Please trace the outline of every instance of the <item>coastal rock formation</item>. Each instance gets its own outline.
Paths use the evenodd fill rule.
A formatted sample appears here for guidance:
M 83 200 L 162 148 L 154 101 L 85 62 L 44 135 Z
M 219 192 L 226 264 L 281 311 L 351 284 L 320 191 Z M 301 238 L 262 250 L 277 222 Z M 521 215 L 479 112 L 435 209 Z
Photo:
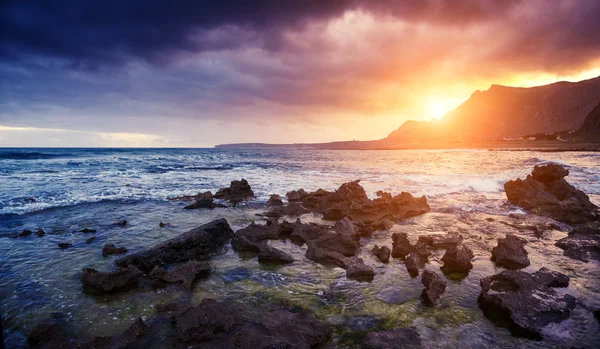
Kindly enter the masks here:
M 422 283 L 425 288 L 422 293 L 422 297 L 426 305 L 435 305 L 438 303 L 439 299 L 446 289 L 446 282 L 436 273 L 430 270 L 425 270 L 422 275 Z
M 286 216 L 292 216 L 296 217 L 311 212 L 300 204 L 295 202 L 292 202 L 287 205 L 283 206 L 276 206 L 265 214 L 266 217 L 275 218 Z
M 128 223 L 128 221 L 126 220 L 120 220 L 114 223 L 116 225 L 122 226 L 126 226 Z
M 472 265 L 471 261 L 474 256 L 472 251 L 468 247 L 461 243 L 461 244 L 454 245 L 447 249 L 444 255 L 441 260 L 444 264 L 441 269 L 445 273 L 468 273 L 472 269 Z
M 95 233 L 96 231 L 95 229 L 91 229 L 86 227 L 82 229 L 81 228 L 80 232 L 85 233 Z
M 597 207 L 590 202 L 589 198 L 586 194 L 570 185 L 564 178 L 569 174 L 569 171 L 560 165 L 552 164 L 541 166 L 535 166 L 532 174 L 527 176 L 525 180 L 518 179 L 507 182 L 504 186 L 509 202 L 522 207 L 536 214 L 549 217 L 570 224 L 579 224 L 589 222 L 598 219 Z
M 390 253 L 391 253 L 390 249 L 386 246 L 379 247 L 378 245 L 375 245 L 373 249 L 372 248 L 372 252 L 381 262 L 385 263 L 389 263 Z
M 299 189 L 301 190 L 296 190 L 286 193 L 286 196 L 288 200 L 288 202 L 299 202 L 303 200 L 309 194 L 303 189 Z
M 415 246 L 412 245 L 408 239 L 408 233 L 393 233 L 392 236 L 392 246 L 393 246 L 391 254 L 393 258 L 403 258 L 415 250 Z
M 564 254 L 569 257 L 579 260 L 587 262 L 591 260 L 595 260 L 600 261 L 600 220 L 576 227 L 566 237 L 557 241 L 556 246 L 564 250 Z
M 122 247 L 117 247 L 113 244 L 106 244 L 103 246 L 102 253 L 104 257 L 105 257 L 109 255 L 118 254 L 123 254 L 127 252 L 128 251 L 126 248 Z
M 138 278 L 143 274 L 139 269 L 134 266 L 130 266 L 126 268 L 120 268 L 112 272 L 100 272 L 91 268 L 85 268 L 80 278 L 81 282 L 85 285 L 99 290 L 105 292 L 110 292 L 119 290 L 129 286 L 137 282 Z
M 250 184 L 244 179 L 239 180 L 241 181 L 236 180 L 232 181 L 229 187 L 220 189 L 214 194 L 214 198 L 220 199 L 227 200 L 234 205 L 234 206 L 243 201 L 254 197 L 254 193 L 251 188 Z
M 317 320 L 311 315 L 304 312 L 292 313 L 282 309 L 270 310 L 256 310 L 240 304 L 228 304 L 205 298 L 200 305 L 187 309 L 175 316 L 175 330 L 177 343 L 187 346 L 200 345 L 207 348 L 237 348 L 242 349 L 265 348 L 312 348 L 327 343 L 330 338 L 332 331 L 327 325 Z
M 567 287 L 570 279 L 565 275 L 542 268 L 537 272 L 530 274 L 522 271 L 506 270 L 498 274 L 484 278 L 480 282 L 482 289 L 478 302 L 485 315 L 499 325 L 507 327 L 513 335 L 526 337 L 534 339 L 542 339 L 541 329 L 548 324 L 562 321 L 568 318 L 576 305 L 576 301 L 573 296 L 556 292 L 553 287 Z
M 211 271 L 211 267 L 208 263 L 196 261 L 190 261 L 183 265 L 169 271 L 159 266 L 154 267 L 150 274 L 151 277 L 172 283 L 181 282 L 186 288 L 191 289 L 193 283 L 196 279 L 210 275 Z
M 418 349 L 422 348 L 420 336 L 414 328 L 396 328 L 391 330 L 378 332 L 372 332 L 368 333 L 363 342 L 362 349 L 394 349 L 398 348 L 407 349 Z
M 123 267 L 134 266 L 147 273 L 151 271 L 155 266 L 165 264 L 183 262 L 210 257 L 222 249 L 225 244 L 230 240 L 234 233 L 225 219 L 219 219 L 203 225 L 157 245 L 147 250 L 130 255 L 117 260 L 116 265 Z
M 283 206 L 284 203 L 283 202 L 280 196 L 276 194 L 271 194 L 267 203 L 268 206 Z
M 233 237 L 231 243 L 233 249 L 239 252 L 254 252 L 258 253 L 258 258 L 259 262 L 269 262 L 292 263 L 295 259 L 286 253 L 268 245 L 267 241 L 270 240 L 284 239 L 290 236 L 293 230 L 290 224 L 286 222 L 280 224 L 275 221 L 268 221 L 266 225 L 259 225 L 253 222 L 248 227 L 238 230 Z
M 413 278 L 419 275 L 419 269 L 420 268 L 425 264 L 421 260 L 420 256 L 417 252 L 413 251 L 409 255 L 405 257 L 405 265 L 409 273 Z
M 462 235 L 458 234 L 454 234 L 448 233 L 450 234 L 439 234 L 420 236 L 417 243 L 422 243 L 422 245 L 429 246 L 436 249 L 445 249 L 450 248 L 459 244 L 462 243 L 463 239 Z
M 28 229 L 24 229 L 22 232 L 17 235 L 17 237 L 25 237 L 29 236 L 33 233 L 32 231 Z
M 91 237 L 87 239 L 86 238 L 86 243 L 89 244 L 90 244 L 97 238 L 94 236 L 92 237 Z
M 42 237 L 46 234 L 44 230 L 40 229 L 39 228 L 36 232 L 36 234 L 38 237 Z
M 201 208 L 212 209 L 220 207 L 226 207 L 225 205 L 214 203 L 214 199 L 212 194 L 210 191 L 206 191 L 205 193 L 200 193 L 194 197 L 195 202 L 183 208 L 186 209 L 199 209 Z
M 573 139 L 573 140 L 583 142 L 600 142 L 600 104 L 597 104 L 591 111 L 587 116 L 584 121 L 581 127 L 569 137 Z
M 59 248 L 64 249 L 72 247 L 72 244 L 70 243 L 62 242 L 57 244 Z
M 527 241 L 524 239 L 511 234 L 509 234 L 503 239 L 498 239 L 498 245 L 492 249 L 492 259 L 497 264 L 505 267 L 509 269 L 520 269 L 530 265 L 528 254 L 524 247 Z

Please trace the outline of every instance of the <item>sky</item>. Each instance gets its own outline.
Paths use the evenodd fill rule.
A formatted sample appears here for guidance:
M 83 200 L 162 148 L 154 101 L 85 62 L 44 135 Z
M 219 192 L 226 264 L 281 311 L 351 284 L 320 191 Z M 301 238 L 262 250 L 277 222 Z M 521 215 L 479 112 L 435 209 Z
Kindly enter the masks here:
M 600 1 L 594 0 L 374 0 L 236 0 L 202 1 L 111 0 L 97 1 L 67 0 L 3 0 L 0 4 L 0 146 L 173 147 L 206 147 L 224 143 L 251 142 L 284 143 L 382 139 L 406 121 L 439 118 L 462 103 L 476 90 L 487 90 L 493 83 L 514 86 L 535 86 L 562 80 L 576 81 L 600 75 Z

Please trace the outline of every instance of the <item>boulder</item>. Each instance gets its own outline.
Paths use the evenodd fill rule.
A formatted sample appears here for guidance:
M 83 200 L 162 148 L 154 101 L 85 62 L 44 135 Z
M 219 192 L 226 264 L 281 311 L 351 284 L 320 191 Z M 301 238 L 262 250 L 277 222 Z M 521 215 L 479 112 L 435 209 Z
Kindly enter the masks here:
M 288 202 L 298 202 L 303 200 L 308 194 L 304 189 L 301 189 L 296 191 L 296 190 L 286 193 L 286 196 L 288 200 Z
M 292 202 L 287 205 L 283 206 L 278 206 L 265 213 L 265 216 L 272 218 L 277 218 L 285 216 L 300 216 L 306 213 L 311 212 L 300 204 L 295 202 Z
M 286 253 L 268 245 L 267 240 L 283 239 L 288 238 L 292 230 L 289 223 L 285 222 L 281 224 L 277 222 L 268 221 L 266 225 L 259 225 L 253 222 L 248 227 L 238 230 L 232 239 L 231 243 L 234 250 L 241 252 L 245 251 L 250 252 L 257 252 L 259 262 L 267 262 L 292 263 L 295 259 Z
M 564 255 L 579 260 L 586 262 L 593 260 L 600 261 L 600 220 L 580 226 L 572 230 L 567 237 L 564 238 L 557 241 L 556 246 L 564 250 Z
M 32 231 L 28 229 L 24 229 L 22 232 L 17 235 L 17 237 L 25 237 L 29 236 L 33 233 Z
M 266 263 L 270 262 L 277 263 L 282 263 L 286 264 L 294 262 L 294 258 L 288 254 L 280 250 L 268 245 L 267 243 L 262 243 L 258 253 L 258 261 L 262 263 Z
M 164 264 L 184 262 L 191 260 L 195 260 L 209 257 L 222 250 L 226 243 L 230 240 L 234 233 L 225 219 L 219 219 L 203 225 L 157 245 L 147 250 L 143 251 L 118 259 L 115 263 L 120 267 L 134 266 L 147 273 L 151 271 L 155 266 Z
M 552 287 L 566 287 L 568 283 L 568 277 L 559 273 L 551 272 L 545 268 L 535 273 L 531 274 L 522 271 L 506 270 L 498 274 L 484 278 L 480 282 L 482 289 L 478 302 L 485 315 L 499 326 L 507 327 L 513 335 L 526 337 L 538 340 L 542 340 L 542 328 L 551 323 L 558 323 L 568 318 L 576 305 L 576 299 L 570 295 L 557 292 Z
M 140 276 L 143 274 L 139 269 L 134 266 L 129 266 L 126 268 L 119 268 L 112 272 L 100 272 L 91 268 L 85 268 L 80 278 L 81 282 L 85 285 L 104 292 L 110 292 L 119 290 L 135 284 Z
M 445 273 L 468 273 L 472 269 L 472 265 L 471 261 L 474 256 L 471 250 L 466 246 L 462 244 L 455 245 L 447 249 L 444 255 L 441 260 L 444 264 L 441 269 Z
M 40 229 L 39 228 L 36 232 L 36 234 L 38 237 L 42 237 L 46 234 L 44 230 Z
M 492 249 L 492 261 L 501 266 L 503 266 L 509 269 L 520 269 L 529 266 L 530 262 L 528 258 L 528 253 L 523 246 L 528 242 L 524 239 L 511 234 L 510 234 L 503 239 L 498 239 L 498 245 Z
M 421 281 L 425 288 L 422 293 L 422 297 L 425 304 L 430 306 L 438 304 L 439 299 L 446 289 L 446 283 L 438 274 L 433 271 L 429 270 L 425 270 L 422 275 Z
M 128 251 L 126 248 L 122 247 L 117 247 L 113 244 L 106 244 L 103 246 L 102 253 L 104 257 L 105 257 L 109 255 L 119 254 L 123 254 L 127 252 Z
M 546 216 L 570 224 L 580 224 L 596 220 L 599 216 L 598 207 L 591 203 L 588 196 L 568 183 L 564 178 L 569 174 L 568 170 L 559 165 L 551 164 L 542 166 L 535 166 L 533 172 L 524 180 L 518 179 L 507 182 L 504 186 L 509 202 L 539 215 Z
M 303 312 L 292 313 L 282 309 L 269 310 L 264 308 L 254 309 L 241 304 L 233 304 L 221 303 L 211 299 L 205 298 L 198 306 L 187 309 L 175 315 L 175 340 L 183 346 L 192 346 L 196 345 L 208 348 L 234 348 L 243 349 L 266 348 L 311 348 L 321 346 L 329 342 L 332 331 L 327 325 L 317 320 L 310 314 Z
M 214 199 L 212 194 L 210 191 L 206 191 L 205 193 L 200 193 L 194 197 L 195 202 L 183 208 L 186 209 L 199 209 L 201 208 L 212 209 L 220 207 L 226 207 L 225 205 L 214 203 Z
M 378 245 L 375 245 L 373 249 L 372 248 L 372 252 L 381 262 L 385 263 L 389 263 L 390 253 L 391 253 L 390 249 L 386 246 L 379 247 Z
M 371 332 L 367 334 L 363 342 L 362 347 L 364 349 L 395 349 L 399 348 L 406 349 L 418 349 L 422 348 L 420 336 L 414 328 L 410 327 L 411 328 L 397 328 L 386 331 L 376 332 Z
M 364 262 L 361 258 L 355 257 L 351 257 L 343 259 L 343 265 L 346 270 L 346 278 L 351 279 L 362 281 L 371 281 L 374 277 L 374 270 L 370 267 L 364 264 Z
M 422 262 L 420 258 L 418 253 L 413 251 L 405 258 L 405 265 L 409 273 L 413 278 L 419 275 L 419 268 L 421 268 L 423 263 Z
M 249 184 L 244 178 L 239 181 L 235 180 L 231 182 L 230 186 L 226 188 L 221 188 L 218 192 L 214 194 L 214 198 L 220 199 L 227 200 L 234 205 L 234 206 L 243 201 L 254 197 L 254 193 L 251 188 Z
M 392 236 L 392 250 L 391 255 L 395 258 L 403 258 L 415 250 L 415 246 L 412 245 L 408 239 L 408 233 L 393 233 Z
M 271 194 L 267 203 L 268 206 L 283 206 L 284 204 L 280 196 L 276 194 Z
M 175 268 L 170 271 L 158 266 L 154 267 L 150 274 L 151 277 L 171 283 L 181 282 L 185 288 L 191 289 L 193 283 L 196 279 L 208 276 L 211 272 L 211 268 L 209 264 L 205 262 L 194 261 L 190 261 L 185 264 Z

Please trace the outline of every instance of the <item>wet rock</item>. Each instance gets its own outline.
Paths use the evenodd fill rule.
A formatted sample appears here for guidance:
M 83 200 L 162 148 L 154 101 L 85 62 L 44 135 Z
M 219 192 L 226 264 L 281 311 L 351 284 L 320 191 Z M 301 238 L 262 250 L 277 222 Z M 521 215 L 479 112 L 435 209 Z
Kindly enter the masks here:
M 374 271 L 371 267 L 367 266 L 361 258 L 355 257 L 351 257 L 349 258 L 345 258 L 343 263 L 346 270 L 346 278 L 351 279 L 362 281 L 371 281 L 374 277 Z
M 567 237 L 564 238 L 557 241 L 556 246 L 564 250 L 564 255 L 579 260 L 586 262 L 593 260 L 600 261 L 600 220 L 595 222 L 589 223 L 578 227 L 572 230 Z
M 29 236 L 33 233 L 32 231 L 28 229 L 24 229 L 22 232 L 17 235 L 17 237 L 25 237 Z
M 261 247 L 258 253 L 258 262 L 267 262 L 282 263 L 286 264 L 294 262 L 294 258 L 288 254 L 282 251 L 268 245 L 268 244 L 264 243 L 264 246 Z
M 27 198 L 25 198 L 22 200 L 26 203 L 35 203 L 38 201 L 35 198 L 31 197 Z
M 419 275 L 419 268 L 422 266 L 422 262 L 420 258 L 418 253 L 414 252 L 411 252 L 405 259 L 405 265 L 409 273 L 413 278 Z
M 225 219 L 219 219 L 203 225 L 157 245 L 147 250 L 143 251 L 118 259 L 115 263 L 120 267 L 135 266 L 145 272 L 150 272 L 155 266 L 165 264 L 183 262 L 210 257 L 223 248 L 226 243 L 230 240 L 234 233 Z
M 44 230 L 40 229 L 39 228 L 36 232 L 36 234 L 38 237 L 42 237 L 46 234 Z
M 73 244 L 69 243 L 61 242 L 63 243 L 58 243 L 58 247 L 62 249 L 66 249 L 67 248 L 72 247 L 72 245 Z
M 268 245 L 267 240 L 285 239 L 291 234 L 292 230 L 287 222 L 280 224 L 276 222 L 268 221 L 266 225 L 259 225 L 253 222 L 248 227 L 238 230 L 232 239 L 231 243 L 234 250 L 241 252 L 245 251 L 250 252 L 257 252 L 259 262 L 268 262 L 291 263 L 294 261 L 293 257 L 282 251 Z
M 116 225 L 122 226 L 126 226 L 128 223 L 128 221 L 126 220 L 120 220 L 114 223 Z
M 92 268 L 84 268 L 80 280 L 85 285 L 99 290 L 105 292 L 110 292 L 119 290 L 132 285 L 136 283 L 139 277 L 143 274 L 139 269 L 134 266 L 130 266 L 126 268 L 120 268 L 112 272 L 100 272 Z
M 96 238 L 95 236 L 88 238 L 86 241 L 87 244 L 91 244 Z
M 386 246 L 379 247 L 378 245 L 375 245 L 373 249 L 372 248 L 372 252 L 381 262 L 385 263 L 389 263 L 390 253 L 391 253 L 390 249 Z
M 276 194 L 271 194 L 267 203 L 268 206 L 283 206 L 284 204 L 280 196 Z
M 359 242 L 361 237 L 360 228 L 350 220 L 346 216 L 340 220 L 336 222 L 332 229 L 332 230 L 336 232 L 344 235 L 348 237 L 357 242 Z
M 214 203 L 214 199 L 212 193 L 209 191 L 199 194 L 194 197 L 195 202 L 189 205 L 184 207 L 184 209 L 198 209 L 203 208 L 208 209 L 212 209 L 220 207 L 226 207 L 225 205 Z
M 160 221 L 159 226 L 161 228 L 163 228 L 169 226 L 171 225 L 169 223 L 161 222 Z
M 497 264 L 505 267 L 509 269 L 520 269 L 529 266 L 530 262 L 528 258 L 528 253 L 523 246 L 528 242 L 524 239 L 511 234 L 509 234 L 503 239 L 498 239 L 498 245 L 492 249 L 492 260 Z
M 190 261 L 183 265 L 178 267 L 177 267 L 170 271 L 158 266 L 154 267 L 150 274 L 151 277 L 165 281 L 170 283 L 181 282 L 186 288 L 191 289 L 193 282 L 199 278 L 208 276 L 211 272 L 211 268 L 209 264 L 205 262 L 194 261 Z
M 568 183 L 564 178 L 569 173 L 567 169 L 555 164 L 540 166 L 535 166 L 531 176 L 529 174 L 525 180 L 519 179 L 507 182 L 504 186 L 509 202 L 522 207 L 536 214 L 546 216 L 570 224 L 579 224 L 589 222 L 598 219 L 598 207 L 591 203 L 588 196 Z
M 394 226 L 395 223 L 393 221 L 384 218 L 384 219 L 379 220 L 372 223 L 371 224 L 374 230 L 386 231 L 390 229 Z
M 466 246 L 462 244 L 458 244 L 451 247 L 446 250 L 446 252 L 442 258 L 442 262 L 445 262 L 441 269 L 445 273 L 467 273 L 472 269 L 472 265 L 471 261 L 474 256 L 471 250 Z
M 214 194 L 214 198 L 227 200 L 234 205 L 238 204 L 238 203 L 251 198 L 254 197 L 254 193 L 251 188 L 248 182 L 244 179 L 239 181 L 235 180 L 231 182 L 230 187 L 226 188 L 221 188 L 218 192 Z
M 121 333 L 113 336 L 96 337 L 90 341 L 87 342 L 82 345 L 83 348 L 106 349 L 120 349 L 131 348 L 138 340 L 146 335 L 148 331 L 148 326 L 143 322 L 141 318 L 138 318 L 128 329 Z
M 176 315 L 176 341 L 187 346 L 196 344 L 208 348 L 237 348 L 242 349 L 265 348 L 310 348 L 325 344 L 329 341 L 332 331 L 328 326 L 317 320 L 313 316 L 303 312 L 293 313 L 283 310 L 253 309 L 240 304 L 232 304 L 220 303 L 211 299 L 204 299 L 199 306 L 190 308 Z
M 431 247 L 438 249 L 445 249 L 450 248 L 459 244 L 462 243 L 463 239 L 462 235 L 458 234 L 435 234 L 433 235 L 419 236 L 418 242 Z
M 96 231 L 95 229 L 91 229 L 86 227 L 82 229 L 81 228 L 80 232 L 85 233 L 95 233 Z
M 412 328 L 396 328 L 391 330 L 379 332 L 372 332 L 368 333 L 363 342 L 362 347 L 364 349 L 395 349 L 399 348 L 406 349 L 418 349 L 422 347 L 420 336 L 416 330 Z
M 446 282 L 436 273 L 430 270 L 425 270 L 422 275 L 422 283 L 425 288 L 422 294 L 422 297 L 426 305 L 435 305 L 438 303 L 439 299 L 446 289 Z
M 287 205 L 275 207 L 269 211 L 265 213 L 265 216 L 273 218 L 277 218 L 285 216 L 300 216 L 304 214 L 311 212 L 299 203 L 292 202 Z
M 107 255 L 121 254 L 127 253 L 127 249 L 123 247 L 117 247 L 113 244 L 106 244 L 103 246 L 102 253 L 105 258 Z
M 309 194 L 303 189 L 302 189 L 295 191 L 291 191 L 285 194 L 288 200 L 288 202 L 294 202 L 301 201 Z
M 29 335 L 27 339 L 29 343 L 34 345 L 38 345 L 50 342 L 62 336 L 62 334 L 59 329 L 55 322 L 50 320 L 46 320 L 37 324 L 32 330 Z
M 506 270 L 498 274 L 484 278 L 480 281 L 482 289 L 478 302 L 485 315 L 500 326 L 507 327 L 513 335 L 526 337 L 538 340 L 542 340 L 542 328 L 551 323 L 558 323 L 568 318 L 576 305 L 576 301 L 573 296 L 553 291 L 554 284 L 564 288 L 568 282 L 568 277 L 559 273 L 553 273 L 546 269 L 530 274 L 522 271 Z
M 393 233 L 392 236 L 392 250 L 391 255 L 395 258 L 403 258 L 415 250 L 415 246 L 412 245 L 408 239 L 407 233 Z

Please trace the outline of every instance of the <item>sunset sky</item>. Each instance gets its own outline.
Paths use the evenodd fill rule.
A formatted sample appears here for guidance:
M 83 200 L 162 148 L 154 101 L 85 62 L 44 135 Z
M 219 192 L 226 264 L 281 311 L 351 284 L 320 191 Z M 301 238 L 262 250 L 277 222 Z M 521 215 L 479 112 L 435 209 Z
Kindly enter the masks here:
M 493 84 L 532 86 L 563 80 L 576 81 L 600 75 L 600 0 L 407 1 L 313 0 L 233 1 L 138 1 L 10 0 L 0 3 L 0 146 L 211 146 L 218 143 L 249 142 L 281 143 L 381 139 L 409 119 L 424 120 L 440 117 L 463 102 L 477 89 L 486 90 Z

